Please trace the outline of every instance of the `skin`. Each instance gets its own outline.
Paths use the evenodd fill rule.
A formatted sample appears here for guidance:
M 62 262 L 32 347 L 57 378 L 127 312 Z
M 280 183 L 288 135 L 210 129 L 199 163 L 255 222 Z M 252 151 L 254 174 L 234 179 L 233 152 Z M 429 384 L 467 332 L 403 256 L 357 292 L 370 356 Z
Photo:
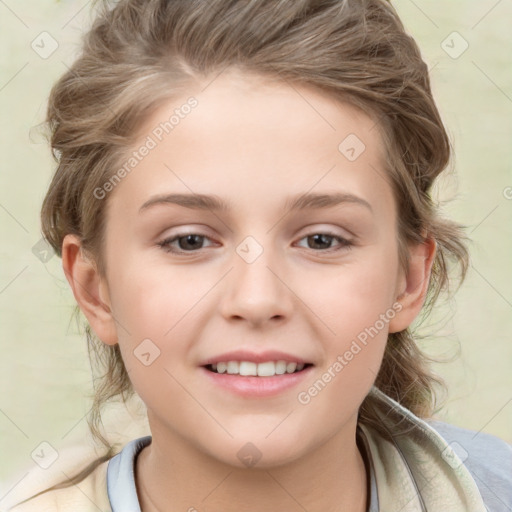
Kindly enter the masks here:
M 366 471 L 355 441 L 357 411 L 375 381 L 389 332 L 401 331 L 412 323 L 424 301 L 436 246 L 432 239 L 412 247 L 408 276 L 399 266 L 395 201 L 383 167 L 383 143 L 374 121 L 360 111 L 308 87 L 251 78 L 231 70 L 218 76 L 207 88 L 192 91 L 199 104 L 108 194 L 105 255 L 106 275 L 100 275 L 74 235 L 66 235 L 63 244 L 63 266 L 74 295 L 96 334 L 107 345 L 119 344 L 133 386 L 146 405 L 153 443 L 142 451 L 136 464 L 136 481 L 142 510 L 258 511 L 265 510 L 366 511 Z M 271 398 L 242 398 L 210 384 L 198 366 L 205 358 L 240 348 L 252 350 L 277 349 L 299 356 L 315 364 L 311 376 L 298 386 Z M 399 301 L 402 310 L 307 404 L 301 404 L 296 397 L 319 379 L 365 328 L 372 326 Z M 139 212 L 140 206 L 157 194 L 192 193 L 214 194 L 231 203 L 229 211 L 195 210 L 173 204 L 159 204 Z M 350 201 L 331 208 L 288 211 L 283 208 L 289 195 L 340 191 L 367 200 L 372 209 Z M 193 93 L 162 105 L 141 128 L 139 144 Z M 367 147 L 352 163 L 337 148 L 349 134 L 355 134 Z M 253 263 L 246 262 L 235 250 L 250 235 L 264 251 Z M 159 348 L 160 356 L 146 367 L 133 353 L 145 338 Z M 254 467 L 246 467 L 236 453 L 250 441 L 262 455 Z M 206 236 L 191 242 L 175 240 L 171 246 L 185 255 L 169 253 L 157 243 L 185 232 Z M 307 238 L 328 231 L 353 243 L 348 248 L 335 238 L 319 239 Z

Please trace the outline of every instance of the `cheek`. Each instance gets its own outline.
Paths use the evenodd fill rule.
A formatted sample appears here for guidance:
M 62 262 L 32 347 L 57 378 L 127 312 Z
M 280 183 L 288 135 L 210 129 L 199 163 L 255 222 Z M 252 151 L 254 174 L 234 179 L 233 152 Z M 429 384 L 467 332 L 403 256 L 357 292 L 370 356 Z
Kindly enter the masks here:
M 301 388 L 297 396 L 297 401 L 308 416 L 318 423 L 317 428 L 332 429 L 333 433 L 350 415 L 355 414 L 374 382 L 380 368 L 388 337 L 389 323 L 396 314 L 393 299 L 395 263 L 392 258 L 383 258 L 379 263 L 374 261 L 348 268 L 332 278 L 328 301 L 324 295 L 318 294 L 315 299 L 319 307 L 323 304 L 322 317 L 333 332 L 322 335 L 326 357 L 318 374 Z
M 183 391 L 178 382 L 182 380 L 175 370 L 177 365 L 182 367 L 188 356 L 188 341 L 197 337 L 197 322 L 191 321 L 197 313 L 195 306 L 205 292 L 186 279 L 180 272 L 173 272 L 172 276 L 164 276 L 161 267 L 158 273 L 155 267 L 145 268 L 125 267 L 124 277 L 119 275 L 117 294 L 113 299 L 118 326 L 119 344 L 125 366 L 134 388 L 148 408 L 156 410 L 169 407 L 174 410 L 183 405 Z
M 202 326 L 201 318 L 205 313 L 204 308 L 207 304 L 206 297 L 218 278 L 212 275 L 207 275 L 184 265 L 166 268 L 146 263 L 142 265 L 127 264 L 123 268 L 120 262 L 118 275 L 113 276 L 113 289 L 116 293 L 111 297 L 118 328 L 119 344 L 125 366 L 136 390 L 148 406 L 162 398 L 154 393 L 155 388 L 168 390 L 166 400 L 172 401 L 183 392 L 169 374 L 176 374 L 177 367 L 183 367 L 191 357 L 190 346 L 200 337 Z
M 215 280 L 207 278 L 202 272 L 183 265 L 170 267 L 143 262 L 139 264 L 132 262 L 124 265 L 120 262 L 119 269 L 123 268 L 113 278 L 113 288 L 117 292 L 112 297 L 112 302 L 115 309 L 115 313 L 120 322 L 124 322 L 128 331 L 133 336 L 153 337 L 160 339 L 192 311 L 202 298 L 214 284 Z
M 297 395 L 297 412 L 308 418 L 307 428 L 314 432 L 323 432 L 325 437 L 328 438 L 340 431 L 340 426 L 345 424 L 356 415 L 364 399 L 369 392 L 374 382 L 379 369 L 385 344 L 375 338 L 372 345 L 365 346 L 359 342 L 357 350 L 355 344 L 348 347 L 348 351 L 341 351 L 333 359 L 316 378 L 300 389 Z
M 317 273 L 313 272 L 308 275 L 303 287 L 303 293 L 307 303 L 330 328 L 331 334 L 346 340 L 356 336 L 364 329 L 371 326 L 394 305 L 398 259 L 394 251 L 376 248 L 354 255 L 353 259 L 344 264 Z M 317 286 L 311 286 L 311 282 L 315 282 Z

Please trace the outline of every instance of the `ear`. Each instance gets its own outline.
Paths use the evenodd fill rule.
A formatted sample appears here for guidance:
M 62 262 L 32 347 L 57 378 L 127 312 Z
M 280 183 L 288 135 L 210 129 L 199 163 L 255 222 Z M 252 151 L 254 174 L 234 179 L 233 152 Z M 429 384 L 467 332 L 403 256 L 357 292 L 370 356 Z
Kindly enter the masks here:
M 396 301 L 401 304 L 402 308 L 389 323 L 389 333 L 399 332 L 409 327 L 420 312 L 423 306 L 428 288 L 433 263 L 436 252 L 437 246 L 435 239 L 431 238 L 426 238 L 423 242 L 409 247 L 410 262 L 409 263 L 408 272 L 401 275 L 397 289 L 397 294 Z
M 114 317 L 111 310 L 107 284 L 105 279 L 101 277 L 94 262 L 85 255 L 79 239 L 76 235 L 65 235 L 62 246 L 62 261 L 64 272 L 78 304 L 97 336 L 106 344 L 113 345 L 118 341 Z

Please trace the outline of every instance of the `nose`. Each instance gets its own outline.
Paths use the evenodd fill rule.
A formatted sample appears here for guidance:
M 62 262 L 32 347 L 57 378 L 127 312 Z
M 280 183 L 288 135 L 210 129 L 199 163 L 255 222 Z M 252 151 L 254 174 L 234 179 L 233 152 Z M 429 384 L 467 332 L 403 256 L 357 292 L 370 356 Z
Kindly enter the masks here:
M 293 304 L 292 298 L 293 294 L 283 272 L 279 270 L 282 266 L 278 265 L 275 258 L 271 257 L 270 250 L 265 249 L 254 262 L 234 253 L 233 262 L 234 269 L 226 276 L 226 282 L 220 305 L 220 312 L 227 321 L 240 321 L 244 320 L 252 326 L 261 326 L 269 322 L 283 322 L 290 317 Z

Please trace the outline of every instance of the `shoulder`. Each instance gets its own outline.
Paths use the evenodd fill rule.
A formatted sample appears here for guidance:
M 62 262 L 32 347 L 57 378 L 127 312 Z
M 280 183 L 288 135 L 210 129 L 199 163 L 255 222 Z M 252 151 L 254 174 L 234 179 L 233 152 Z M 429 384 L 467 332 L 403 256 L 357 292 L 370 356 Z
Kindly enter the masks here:
M 502 476 L 512 483 L 512 445 L 508 443 L 496 436 L 483 432 L 474 431 L 436 420 L 428 420 L 427 423 L 437 431 L 452 447 L 466 465 L 471 465 L 476 469 L 485 470 Z
M 434 487 L 426 486 L 422 489 L 427 497 L 436 500 L 446 498 L 445 490 L 456 489 L 456 494 L 452 498 L 463 497 L 466 508 L 456 510 L 470 510 L 466 507 L 471 504 L 471 510 L 482 510 L 479 505 L 484 505 L 489 512 L 512 512 L 512 445 L 493 435 L 464 428 L 440 421 L 435 418 L 420 418 L 374 386 L 371 391 L 382 428 L 378 432 L 386 431 L 392 438 L 380 443 L 391 452 L 393 444 L 401 452 L 409 467 L 424 481 L 427 470 L 431 476 L 429 482 L 438 477 L 440 484 Z M 433 510 L 443 510 L 434 505 Z
M 51 487 L 64 481 L 68 478 L 74 476 L 88 466 L 91 460 L 78 459 L 74 464 L 52 468 L 51 473 L 48 468 L 45 473 L 33 468 L 25 474 L 9 492 L 8 500 L 1 500 L 0 507 L 1 512 L 71 511 L 78 512 L 112 512 L 108 497 L 106 476 L 109 460 L 103 461 L 81 480 L 74 484 L 52 490 Z
M 71 486 L 42 492 L 26 499 L 22 502 L 6 510 L 9 512 L 38 512 L 42 511 L 55 512 L 59 511 L 88 512 L 112 512 L 108 499 L 106 484 L 106 472 L 108 460 L 99 466 L 89 475 L 83 480 L 77 484 Z
M 512 445 L 497 437 L 487 433 L 474 431 L 436 420 L 428 420 L 427 423 L 443 437 L 457 455 L 474 479 L 489 510 L 510 510 L 512 503 Z

